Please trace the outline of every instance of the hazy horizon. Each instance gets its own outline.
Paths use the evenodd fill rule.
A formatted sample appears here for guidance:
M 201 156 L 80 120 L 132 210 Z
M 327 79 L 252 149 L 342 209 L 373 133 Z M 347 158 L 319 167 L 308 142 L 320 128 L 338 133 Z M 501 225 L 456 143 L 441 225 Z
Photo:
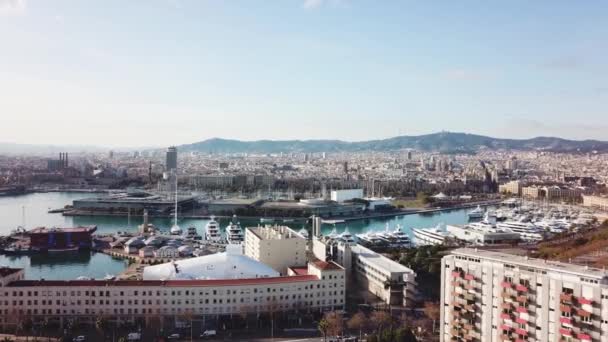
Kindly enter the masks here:
M 236 2 L 175 0 L 80 2 L 66 1 L 0 0 L 0 34 L 4 50 L 0 56 L 1 142 L 43 145 L 83 145 L 105 147 L 158 147 L 187 144 L 215 137 L 243 140 L 330 139 L 352 141 L 383 139 L 396 136 L 429 134 L 443 130 L 515 139 L 549 136 L 578 140 L 592 139 L 605 140 L 608 87 L 605 37 L 608 29 L 604 19 L 608 4 L 555 1 L 492 3 L 463 2 L 434 4 L 419 2 L 366 2 L 346 0 L 300 0 Z

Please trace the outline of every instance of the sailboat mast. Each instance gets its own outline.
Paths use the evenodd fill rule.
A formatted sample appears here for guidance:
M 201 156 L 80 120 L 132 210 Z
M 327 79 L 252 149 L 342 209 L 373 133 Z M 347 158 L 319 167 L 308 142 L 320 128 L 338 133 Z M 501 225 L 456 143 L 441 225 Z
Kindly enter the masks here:
M 177 197 L 178 193 L 177 189 L 178 183 L 177 177 L 177 173 L 178 172 L 174 171 L 175 179 L 175 208 L 174 223 L 177 227 L 178 206 L 178 201 Z

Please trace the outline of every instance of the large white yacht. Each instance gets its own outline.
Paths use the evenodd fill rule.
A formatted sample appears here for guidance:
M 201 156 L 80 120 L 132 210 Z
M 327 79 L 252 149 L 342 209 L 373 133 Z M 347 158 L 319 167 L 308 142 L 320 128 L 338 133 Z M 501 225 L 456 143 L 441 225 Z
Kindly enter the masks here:
M 380 245 L 386 242 L 382 239 L 374 232 L 367 232 L 365 233 L 357 234 L 356 236 L 359 242 L 360 243 L 367 246 L 373 246 Z
M 356 243 L 355 239 L 351 233 L 349 232 L 348 227 L 340 234 L 339 234 L 338 238 L 345 243 L 351 245 Z
M 477 219 L 482 218 L 484 214 L 484 210 L 479 206 L 478 205 L 475 209 L 471 210 L 468 214 L 469 219 Z
M 531 241 L 542 241 L 545 237 L 544 231 L 540 228 L 532 223 L 519 221 L 508 220 L 497 224 L 497 228 L 503 230 L 512 232 L 520 234 L 520 240 Z
M 183 236 L 185 239 L 198 240 L 202 240 L 202 236 L 199 235 L 195 227 L 193 226 L 189 226 Z
M 226 234 L 228 243 L 237 244 L 241 243 L 244 239 L 244 235 L 241 227 L 239 222 L 233 222 L 236 220 L 234 220 L 227 226 L 226 230 Z
M 404 233 L 399 225 L 392 231 L 390 230 L 388 222 L 384 231 L 377 233 L 378 237 L 386 242 L 390 247 L 396 248 L 411 247 L 411 242 L 408 236 Z
M 205 240 L 213 242 L 217 242 L 221 240 L 220 226 L 218 222 L 216 221 L 214 216 L 211 216 L 211 220 L 206 224 L 205 233 Z
M 440 245 L 444 244 L 446 239 L 450 235 L 446 232 L 439 226 L 432 228 L 422 228 L 412 229 L 415 240 L 414 242 L 418 245 Z

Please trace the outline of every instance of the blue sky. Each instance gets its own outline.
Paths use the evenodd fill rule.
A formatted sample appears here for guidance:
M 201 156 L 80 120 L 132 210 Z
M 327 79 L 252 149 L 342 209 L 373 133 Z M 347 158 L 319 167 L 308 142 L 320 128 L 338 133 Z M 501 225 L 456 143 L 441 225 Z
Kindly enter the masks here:
M 319 138 L 359 140 L 428 133 L 441 130 L 458 131 L 517 138 L 545 135 L 606 140 L 608 92 L 608 3 L 599 1 L 480 1 L 224 0 L 119 0 L 87 1 L 0 0 L 0 141 L 25 143 L 88 144 L 112 146 L 144 146 L 188 143 L 214 137 L 246 139 L 292 139 Z

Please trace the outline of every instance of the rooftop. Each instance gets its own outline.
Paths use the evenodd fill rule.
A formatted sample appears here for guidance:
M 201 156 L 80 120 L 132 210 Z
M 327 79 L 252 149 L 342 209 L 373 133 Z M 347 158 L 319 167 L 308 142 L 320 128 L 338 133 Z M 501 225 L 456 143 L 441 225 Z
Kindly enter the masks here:
M 469 248 L 461 248 L 452 251 L 451 254 L 476 258 L 480 258 L 502 263 L 514 264 L 519 266 L 532 267 L 562 273 L 569 273 L 574 275 L 602 279 L 606 278 L 608 281 L 608 271 L 602 269 L 568 263 L 534 258 L 530 258 L 526 256 L 520 256 L 501 252 Z
M 318 280 L 317 276 L 311 275 L 297 275 L 295 276 L 260 278 L 236 279 L 200 280 L 169 280 L 165 281 L 161 280 L 69 280 L 65 281 L 57 280 L 24 280 L 12 282 L 7 286 L 12 287 L 24 287 L 47 286 L 63 287 L 86 286 L 110 287 L 115 286 L 134 286 L 138 287 L 151 286 L 184 287 L 203 287 L 228 286 L 265 285 L 291 283 Z
M 305 239 L 303 236 L 294 230 L 286 226 L 280 226 L 276 225 L 272 226 L 268 225 L 269 226 L 247 227 L 245 231 L 249 231 L 262 240 L 270 240 L 293 239 Z
M 0 277 L 5 277 L 13 274 L 18 272 L 22 270 L 23 269 L 18 268 L 2 267 L 0 267 Z
M 415 272 L 413 270 L 405 266 L 367 248 L 358 244 L 351 247 L 353 253 L 355 253 L 367 263 L 381 270 L 386 270 L 392 273 L 408 273 L 412 274 Z
M 97 227 L 98 226 L 93 225 L 89 226 L 75 227 L 65 228 L 61 228 L 53 227 L 49 228 L 45 227 L 40 227 L 34 228 L 28 231 L 29 234 L 47 234 L 51 232 L 71 233 L 82 232 L 92 232 L 96 231 Z

